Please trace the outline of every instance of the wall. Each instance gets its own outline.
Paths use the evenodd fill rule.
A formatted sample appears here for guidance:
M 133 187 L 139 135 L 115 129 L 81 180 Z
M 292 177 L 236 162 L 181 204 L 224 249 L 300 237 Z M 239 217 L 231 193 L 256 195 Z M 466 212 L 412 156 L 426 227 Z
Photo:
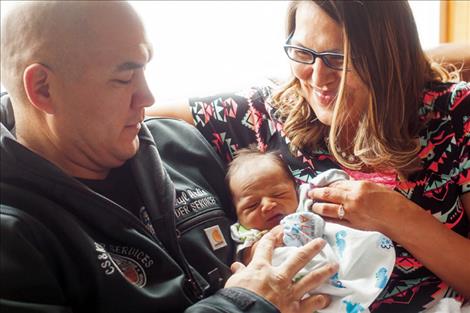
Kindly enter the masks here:
M 440 42 L 454 42 L 470 44 L 470 1 L 441 1 L 441 19 Z

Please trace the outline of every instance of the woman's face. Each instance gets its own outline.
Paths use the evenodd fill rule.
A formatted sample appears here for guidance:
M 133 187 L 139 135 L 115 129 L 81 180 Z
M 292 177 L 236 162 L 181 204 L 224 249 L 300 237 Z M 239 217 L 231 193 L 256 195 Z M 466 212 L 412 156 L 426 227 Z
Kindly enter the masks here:
M 338 92 L 341 79 L 342 71 L 330 68 L 320 58 L 316 58 L 314 64 L 303 64 L 291 60 L 291 68 L 295 77 L 299 79 L 301 86 L 301 94 L 310 105 L 315 113 L 320 122 L 326 125 L 331 125 L 335 100 Z M 315 3 L 308 1 L 304 1 L 299 6 L 296 13 L 296 29 L 290 41 L 291 46 L 292 45 L 308 48 L 320 53 L 324 52 L 343 53 L 343 35 L 341 27 L 331 18 Z M 367 89 L 352 66 L 350 61 L 346 86 L 347 104 L 350 109 L 351 116 L 357 116 L 364 110 L 368 97 Z

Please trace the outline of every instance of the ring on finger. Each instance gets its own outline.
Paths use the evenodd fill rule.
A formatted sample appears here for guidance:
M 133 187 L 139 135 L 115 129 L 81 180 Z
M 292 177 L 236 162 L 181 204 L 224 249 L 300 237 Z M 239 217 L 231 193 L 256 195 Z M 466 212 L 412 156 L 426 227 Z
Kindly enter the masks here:
M 338 209 L 337 215 L 339 220 L 342 220 L 344 218 L 345 214 L 344 205 L 342 204 L 341 203 Z

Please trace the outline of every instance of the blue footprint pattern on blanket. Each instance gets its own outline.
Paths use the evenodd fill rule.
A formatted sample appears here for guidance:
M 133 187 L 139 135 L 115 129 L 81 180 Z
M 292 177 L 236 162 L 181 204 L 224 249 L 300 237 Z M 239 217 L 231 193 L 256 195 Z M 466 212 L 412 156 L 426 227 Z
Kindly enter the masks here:
M 341 281 L 340 279 L 339 281 L 339 273 L 337 273 L 333 275 L 330 279 L 330 283 L 334 286 L 338 288 L 347 288 L 345 287 L 344 287 L 342 282 Z
M 382 289 L 384 288 L 387 283 L 388 280 L 387 275 L 387 270 L 385 267 L 381 267 L 376 273 L 376 287 Z
M 339 256 L 342 258 L 343 257 L 343 253 L 345 249 L 346 245 L 346 241 L 343 239 L 347 236 L 347 232 L 344 230 L 340 230 L 342 231 L 338 231 L 335 235 L 336 241 L 336 245 L 338 249 Z
M 393 243 L 388 237 L 382 236 L 381 236 L 378 241 L 378 244 L 380 248 L 387 249 L 387 250 L 393 247 Z
M 350 301 L 346 300 L 341 301 L 345 304 L 346 304 L 346 312 L 349 313 L 359 313 L 365 311 L 365 309 L 362 305 L 358 303 L 354 303 Z

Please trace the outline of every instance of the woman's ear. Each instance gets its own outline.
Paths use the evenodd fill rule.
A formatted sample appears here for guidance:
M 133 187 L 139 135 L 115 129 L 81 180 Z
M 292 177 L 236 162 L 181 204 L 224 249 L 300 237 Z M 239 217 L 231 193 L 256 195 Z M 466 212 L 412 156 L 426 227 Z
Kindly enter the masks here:
M 39 63 L 35 63 L 26 67 L 23 73 L 23 82 L 25 90 L 26 95 L 32 105 L 39 110 L 49 114 L 54 114 L 55 110 L 54 106 L 51 100 L 50 93 L 50 80 L 52 73 L 50 69 L 44 65 Z

